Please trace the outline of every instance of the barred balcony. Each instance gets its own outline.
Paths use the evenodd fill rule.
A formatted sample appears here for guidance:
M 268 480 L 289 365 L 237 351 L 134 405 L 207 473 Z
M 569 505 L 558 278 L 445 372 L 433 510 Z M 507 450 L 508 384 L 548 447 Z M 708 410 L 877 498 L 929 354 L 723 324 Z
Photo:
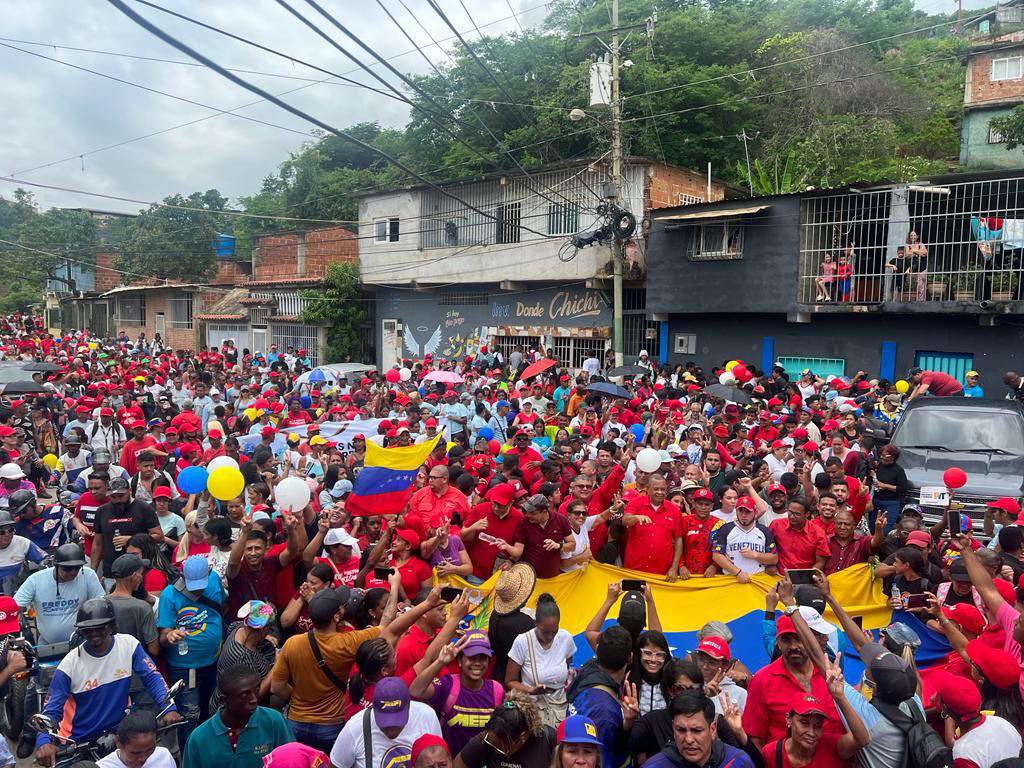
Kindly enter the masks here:
M 807 196 L 801 202 L 797 304 L 865 310 L 872 304 L 930 305 L 934 308 L 953 309 L 958 304 L 978 310 L 991 308 L 991 303 L 1024 301 L 1024 189 L 1020 189 L 1024 176 L 944 184 L 925 182 Z

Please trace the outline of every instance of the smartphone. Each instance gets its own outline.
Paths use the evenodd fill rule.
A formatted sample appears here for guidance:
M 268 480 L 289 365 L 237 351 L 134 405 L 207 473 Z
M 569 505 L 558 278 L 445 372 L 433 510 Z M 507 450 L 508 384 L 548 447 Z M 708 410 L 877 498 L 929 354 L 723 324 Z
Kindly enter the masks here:
M 923 594 L 910 594 L 905 600 L 905 608 L 908 610 L 922 608 L 926 607 L 927 603 L 927 595 Z
M 623 579 L 621 582 L 622 591 L 637 591 L 644 592 L 646 584 L 645 580 L 634 579 Z
M 957 536 L 962 534 L 960 513 L 956 510 L 952 509 L 947 509 L 947 526 L 951 537 Z
M 814 585 L 814 576 L 816 572 L 814 569 L 787 569 L 785 573 L 793 585 L 806 584 Z
M 440 591 L 440 596 L 443 602 L 452 602 L 460 597 L 463 592 L 462 589 L 454 587 L 442 587 Z
M 393 568 L 376 566 L 374 569 L 374 579 L 381 581 L 387 581 L 394 570 Z
M 863 631 L 863 616 L 852 616 L 852 620 L 856 625 L 860 629 Z

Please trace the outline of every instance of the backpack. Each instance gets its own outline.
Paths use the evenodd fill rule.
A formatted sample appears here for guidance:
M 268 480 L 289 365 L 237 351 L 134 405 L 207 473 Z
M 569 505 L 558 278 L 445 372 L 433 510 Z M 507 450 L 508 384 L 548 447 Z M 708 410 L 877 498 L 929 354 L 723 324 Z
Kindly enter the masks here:
M 442 723 L 447 722 L 454 710 L 454 707 L 461 692 L 461 675 L 452 675 L 452 686 L 441 713 L 441 718 Z M 504 698 L 504 688 L 497 680 L 485 680 L 485 684 L 489 682 L 492 686 L 493 704 L 494 708 L 500 707 Z
M 905 751 L 907 768 L 952 768 L 954 762 L 951 750 L 939 735 L 925 720 L 923 714 L 917 706 L 912 704 L 910 708 L 913 713 L 909 716 L 897 706 L 873 698 L 871 703 L 888 721 L 904 733 L 907 739 Z

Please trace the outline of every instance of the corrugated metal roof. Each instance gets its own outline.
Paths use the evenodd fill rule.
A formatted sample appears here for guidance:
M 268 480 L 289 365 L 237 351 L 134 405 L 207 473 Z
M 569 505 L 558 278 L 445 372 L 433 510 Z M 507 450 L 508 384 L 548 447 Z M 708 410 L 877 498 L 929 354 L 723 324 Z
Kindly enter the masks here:
M 756 213 L 770 208 L 770 205 L 761 205 L 742 208 L 736 208 L 712 210 L 707 210 L 698 212 L 655 217 L 659 221 L 682 221 L 703 219 L 728 218 Z
M 125 293 L 144 291 L 184 289 L 188 289 L 209 288 L 210 286 L 204 283 L 184 283 L 180 284 L 133 285 L 126 285 L 117 287 L 101 295 L 102 298 Z

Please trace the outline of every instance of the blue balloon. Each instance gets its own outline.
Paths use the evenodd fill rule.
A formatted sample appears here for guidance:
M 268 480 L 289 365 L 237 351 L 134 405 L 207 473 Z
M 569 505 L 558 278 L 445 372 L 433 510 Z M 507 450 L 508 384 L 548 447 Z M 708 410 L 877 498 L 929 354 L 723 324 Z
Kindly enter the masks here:
M 186 494 L 200 493 L 207 488 L 208 473 L 205 468 L 197 466 L 190 466 L 181 471 L 177 479 L 178 486 L 181 491 Z
M 494 431 L 489 427 L 482 427 L 478 432 L 478 438 L 482 438 L 489 441 L 494 437 Z
M 644 436 L 645 429 L 642 424 L 634 424 L 630 427 L 630 431 L 634 437 L 635 442 L 639 442 L 643 440 Z
M 311 407 L 312 401 L 310 395 L 302 395 L 300 398 L 300 406 L 303 408 L 307 408 Z

